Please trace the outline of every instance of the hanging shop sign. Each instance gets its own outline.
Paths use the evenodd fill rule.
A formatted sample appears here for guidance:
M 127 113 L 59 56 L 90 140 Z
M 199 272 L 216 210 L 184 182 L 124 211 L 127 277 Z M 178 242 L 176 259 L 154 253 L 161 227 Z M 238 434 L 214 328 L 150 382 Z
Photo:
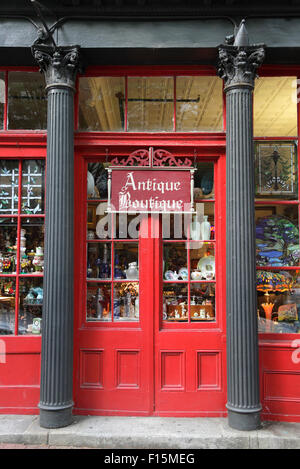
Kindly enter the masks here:
M 125 213 L 193 213 L 193 196 L 194 168 L 185 169 L 179 168 L 169 169 L 161 168 L 157 169 L 149 168 L 140 168 L 129 167 L 125 168 L 109 168 L 108 193 L 108 212 Z

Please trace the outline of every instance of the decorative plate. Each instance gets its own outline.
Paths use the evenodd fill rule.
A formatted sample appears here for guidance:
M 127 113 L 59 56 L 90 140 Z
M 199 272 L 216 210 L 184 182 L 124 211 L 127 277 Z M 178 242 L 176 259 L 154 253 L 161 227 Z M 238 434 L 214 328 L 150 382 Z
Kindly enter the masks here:
M 210 279 L 214 278 L 215 274 L 215 257 L 213 256 L 207 256 L 200 259 L 197 266 L 197 270 L 201 271 L 203 277 L 205 278 L 209 277 Z

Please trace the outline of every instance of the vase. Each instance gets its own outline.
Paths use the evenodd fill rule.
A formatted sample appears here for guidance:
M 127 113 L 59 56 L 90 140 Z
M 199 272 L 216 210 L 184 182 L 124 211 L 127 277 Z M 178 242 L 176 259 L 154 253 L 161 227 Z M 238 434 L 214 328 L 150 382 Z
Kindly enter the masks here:
M 201 240 L 201 225 L 196 219 L 196 217 L 193 217 L 193 220 L 191 224 L 190 225 L 190 238 L 195 241 L 197 241 Z
M 201 224 L 201 239 L 204 240 L 210 240 L 210 234 L 211 226 L 209 221 L 208 220 L 208 216 L 203 216 L 204 220 Z

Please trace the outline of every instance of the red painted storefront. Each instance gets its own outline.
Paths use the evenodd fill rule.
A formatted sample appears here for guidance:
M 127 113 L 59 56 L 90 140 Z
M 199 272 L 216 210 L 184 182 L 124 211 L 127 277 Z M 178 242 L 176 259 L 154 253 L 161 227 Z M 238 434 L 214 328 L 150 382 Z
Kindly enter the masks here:
M 226 203 L 225 197 L 226 175 L 226 133 L 139 132 L 76 132 L 75 134 L 75 154 L 74 285 L 74 413 L 100 415 L 144 415 L 189 417 L 226 416 Z M 135 322 L 106 322 L 86 321 L 87 286 L 96 282 L 86 278 L 86 262 L 89 243 L 104 243 L 100 240 L 88 240 L 86 223 L 88 204 L 99 204 L 101 199 L 87 200 L 87 172 L 89 163 L 107 161 L 108 157 L 126 157 L 138 150 L 150 149 L 167 151 L 175 158 L 188 157 L 194 161 L 214 164 L 214 199 L 198 200 L 214 206 L 214 237 L 208 241 L 214 250 L 216 270 L 215 279 L 200 282 L 215 284 L 215 320 L 210 322 L 163 322 L 163 287 L 169 283 L 163 278 L 163 248 L 165 244 L 193 242 L 182 239 L 163 241 L 160 216 L 143 219 L 138 239 L 125 241 L 138 244 L 139 284 L 139 320 Z M 267 420 L 300 421 L 300 364 L 292 358 L 296 334 L 265 334 L 260 334 L 260 378 L 263 418 Z M 41 336 L 18 336 L 18 305 L 16 301 L 15 335 L 0 337 L 6 352 L 6 363 L 0 363 L 0 413 L 38 413 L 40 370 Z M 46 132 L 12 131 L 5 128 L 0 135 L 0 157 L 9 160 L 18 160 L 20 175 L 22 162 L 28 159 L 46 159 Z M 127 69 L 119 67 L 112 69 L 101 68 L 86 72 L 90 75 L 174 76 L 183 74 L 194 75 L 215 75 L 215 70 L 208 68 L 143 68 Z M 278 71 L 265 67 L 259 76 L 288 75 L 300 74 L 298 70 L 282 68 Z M 17 227 L 20 236 L 21 220 L 25 217 L 18 202 Z M 22 276 L 31 274 L 11 274 L 18 290 Z M 109 241 L 114 249 L 125 240 L 117 238 Z M 283 203 L 299 207 L 299 199 Z M 196 281 L 186 280 L 189 292 Z M 284 202 L 278 200 L 271 203 L 278 206 Z M 74 125 L 77 129 L 78 116 L 76 112 Z M 75 100 L 78 106 L 78 92 Z

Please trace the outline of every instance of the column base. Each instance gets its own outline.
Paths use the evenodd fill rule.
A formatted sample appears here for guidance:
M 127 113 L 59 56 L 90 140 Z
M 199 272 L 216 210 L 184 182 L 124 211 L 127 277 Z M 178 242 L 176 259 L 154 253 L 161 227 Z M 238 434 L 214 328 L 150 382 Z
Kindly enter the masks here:
M 238 430 L 245 431 L 249 431 L 258 430 L 261 426 L 260 414 L 260 410 L 253 412 L 237 412 L 228 409 L 228 423 L 231 428 Z
M 40 426 L 43 428 L 52 429 L 65 427 L 73 423 L 72 406 L 67 408 L 63 409 L 56 410 L 58 409 L 48 410 L 40 408 Z

